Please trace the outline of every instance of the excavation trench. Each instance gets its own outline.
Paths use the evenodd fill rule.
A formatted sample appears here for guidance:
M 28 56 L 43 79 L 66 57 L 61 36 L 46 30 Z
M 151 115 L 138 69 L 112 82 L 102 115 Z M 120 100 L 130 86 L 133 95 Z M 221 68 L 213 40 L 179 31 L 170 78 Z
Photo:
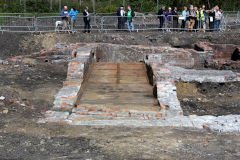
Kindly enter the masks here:
M 93 64 L 88 73 L 87 79 L 84 85 L 84 87 L 77 103 L 78 107 L 88 107 L 107 108 L 114 111 L 127 111 L 131 110 L 138 111 L 148 111 L 158 112 L 159 110 L 157 99 L 153 95 L 153 86 L 149 82 L 146 69 L 145 64 L 140 62 L 124 62 L 118 63 L 102 62 L 98 62 Z

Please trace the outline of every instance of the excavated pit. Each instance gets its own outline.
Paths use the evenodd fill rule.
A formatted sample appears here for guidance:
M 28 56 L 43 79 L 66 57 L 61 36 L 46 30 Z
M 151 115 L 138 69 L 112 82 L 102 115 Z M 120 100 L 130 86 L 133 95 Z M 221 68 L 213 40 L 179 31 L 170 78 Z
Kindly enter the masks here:
M 80 108 L 94 107 L 99 109 L 103 108 L 107 108 L 113 111 L 123 112 L 127 112 L 131 110 L 142 112 L 159 112 L 160 108 L 157 99 L 153 94 L 153 87 L 150 83 L 148 77 L 146 66 L 143 61 L 144 61 L 145 54 L 136 50 L 127 48 L 123 46 L 115 46 L 99 45 L 96 49 L 94 54 L 95 62 L 91 66 L 91 67 L 88 71 L 87 81 L 84 84 L 84 88 L 81 92 L 79 99 L 76 105 Z
M 153 95 L 153 87 L 149 83 L 147 76 L 146 69 L 144 63 L 139 62 L 129 63 L 117 63 L 99 62 L 94 64 L 92 69 L 89 73 L 90 75 L 86 83 L 86 87 L 80 100 L 78 105 L 82 107 L 86 107 L 88 106 L 102 108 L 107 108 L 116 111 L 127 111 L 131 110 L 140 111 L 159 111 L 157 99 Z
M 183 114 L 186 116 L 193 115 L 203 116 L 204 115 L 212 115 L 216 116 L 229 115 L 231 114 L 236 115 L 240 114 L 240 84 L 239 82 L 227 83 L 190 83 L 176 82 L 178 97 L 181 103 L 181 106 L 183 110 Z

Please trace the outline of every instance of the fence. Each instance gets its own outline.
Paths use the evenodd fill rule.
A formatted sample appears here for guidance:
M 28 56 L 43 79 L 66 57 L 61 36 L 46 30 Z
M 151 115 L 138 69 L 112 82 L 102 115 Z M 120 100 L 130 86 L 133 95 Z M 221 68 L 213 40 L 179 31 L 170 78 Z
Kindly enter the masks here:
M 0 14 L 0 32 L 36 32 L 40 33 L 49 32 L 62 32 L 61 25 L 62 17 L 58 16 L 41 16 L 37 17 L 33 16 L 29 16 L 28 14 Z M 106 31 L 127 30 L 126 16 L 123 20 L 124 24 L 123 22 L 119 29 L 118 17 L 116 16 L 95 15 L 91 17 L 91 31 L 97 31 L 102 32 Z M 159 16 L 155 15 L 140 15 L 142 16 L 137 16 L 133 18 L 133 22 L 135 27 L 135 31 L 159 30 Z M 202 23 L 197 23 L 193 29 L 189 28 L 187 23 L 185 27 L 182 26 L 183 21 L 180 17 L 182 16 L 175 16 L 165 17 L 165 16 L 161 18 L 165 19 L 165 20 L 162 26 L 161 30 L 166 31 L 188 30 L 192 30 L 196 31 L 202 28 Z M 223 14 L 225 15 L 222 18 L 219 30 L 223 31 L 231 29 L 240 28 L 240 11 L 236 13 Z M 77 31 L 83 31 L 84 27 L 83 16 L 79 15 L 75 23 L 69 17 L 68 27 L 66 31 L 72 32 Z M 212 26 L 209 16 L 206 20 L 206 26 L 205 30 L 208 31 L 213 30 Z

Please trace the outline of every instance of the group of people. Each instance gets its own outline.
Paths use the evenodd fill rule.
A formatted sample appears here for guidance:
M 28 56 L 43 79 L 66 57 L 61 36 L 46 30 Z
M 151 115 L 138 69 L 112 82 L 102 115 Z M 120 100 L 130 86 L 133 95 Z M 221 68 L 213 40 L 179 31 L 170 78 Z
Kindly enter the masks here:
M 207 27 L 207 19 L 209 22 L 209 30 L 212 31 L 216 30 L 217 32 L 220 28 L 220 24 L 223 17 L 223 11 L 217 6 L 216 6 L 210 10 L 206 10 L 205 4 L 200 7 L 195 7 L 192 5 L 190 5 L 189 9 L 185 6 L 181 14 L 178 14 L 178 10 L 175 6 L 173 10 L 170 6 L 167 11 L 164 5 L 158 12 L 158 18 L 160 22 L 160 27 L 159 25 L 160 30 L 165 29 L 170 32 L 172 30 L 178 30 L 181 26 L 181 30 L 186 30 L 186 27 L 190 31 L 201 31 L 205 32 Z M 118 25 L 118 30 L 125 30 L 125 23 L 127 23 L 127 30 L 130 32 L 134 32 L 134 25 L 133 18 L 136 16 L 130 5 L 125 12 L 125 6 L 121 6 L 117 11 Z M 63 30 L 67 29 L 69 21 L 70 16 L 73 22 L 73 26 L 75 26 L 76 20 L 77 14 L 78 16 L 78 12 L 74 7 L 68 13 L 68 7 L 65 5 L 61 12 L 62 19 L 63 25 Z M 88 7 L 87 6 L 83 12 L 84 29 L 84 33 L 90 33 L 90 15 L 88 11 Z M 179 21 L 182 21 L 180 26 Z
M 69 13 L 68 11 L 68 7 L 66 6 L 64 6 L 61 12 L 61 14 L 63 25 L 62 29 L 65 30 L 66 30 L 68 26 L 69 18 L 71 18 L 73 23 L 73 26 L 75 26 L 76 20 L 78 18 L 76 18 L 78 14 L 78 11 L 74 8 L 71 9 Z M 85 10 L 83 12 L 84 29 L 84 33 L 90 33 L 90 27 L 91 29 L 90 22 L 90 15 L 88 11 L 89 8 L 87 7 L 85 7 Z
M 181 29 L 184 30 L 187 28 L 190 31 L 194 30 L 197 31 L 201 31 L 205 32 L 207 27 L 207 19 L 209 22 L 209 30 L 212 31 L 216 30 L 217 32 L 220 28 L 220 24 L 223 17 L 223 11 L 218 7 L 220 6 L 216 6 L 210 10 L 206 10 L 205 4 L 201 6 L 203 7 L 195 7 L 192 5 L 190 5 L 189 10 L 185 5 L 184 9 L 180 15 L 178 15 L 178 10 L 175 6 L 173 12 L 171 7 L 170 6 L 166 12 L 166 7 L 164 6 L 160 9 L 158 13 L 158 17 L 160 22 L 160 26 L 159 27 L 161 31 L 164 27 L 169 32 L 171 27 L 174 31 L 180 27 L 179 20 L 183 21 L 182 22 L 181 25 Z
M 125 28 L 125 23 L 127 22 L 128 31 L 130 32 L 134 32 L 134 24 L 133 19 L 135 16 L 135 14 L 130 5 L 129 7 L 128 5 L 127 9 L 127 13 L 125 10 L 124 6 L 122 6 L 117 10 L 118 24 L 118 30 L 124 30 Z

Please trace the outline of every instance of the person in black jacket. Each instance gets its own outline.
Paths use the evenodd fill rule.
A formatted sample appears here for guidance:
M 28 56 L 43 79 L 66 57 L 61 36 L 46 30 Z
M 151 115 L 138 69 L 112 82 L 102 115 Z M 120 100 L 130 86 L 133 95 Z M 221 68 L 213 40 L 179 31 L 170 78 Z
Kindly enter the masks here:
M 158 12 L 158 16 L 160 23 L 160 27 L 159 25 L 160 31 L 163 27 L 164 23 L 166 14 L 165 7 L 164 5 Z
M 87 6 L 83 12 L 83 14 L 84 18 L 83 16 L 84 24 L 85 24 L 84 27 L 84 33 L 88 32 L 89 34 L 90 32 L 90 14 L 88 12 L 88 8 Z
M 213 32 L 214 28 L 215 14 L 215 13 L 214 9 L 211 9 L 209 13 L 209 28 L 210 32 Z
M 122 25 L 122 21 L 121 10 L 123 10 L 123 6 L 121 6 L 117 11 L 118 25 L 118 29 L 121 29 Z
M 179 25 L 178 22 L 178 18 L 177 7 L 174 7 L 174 9 L 172 13 L 173 17 L 173 26 L 174 30 L 177 30 Z

